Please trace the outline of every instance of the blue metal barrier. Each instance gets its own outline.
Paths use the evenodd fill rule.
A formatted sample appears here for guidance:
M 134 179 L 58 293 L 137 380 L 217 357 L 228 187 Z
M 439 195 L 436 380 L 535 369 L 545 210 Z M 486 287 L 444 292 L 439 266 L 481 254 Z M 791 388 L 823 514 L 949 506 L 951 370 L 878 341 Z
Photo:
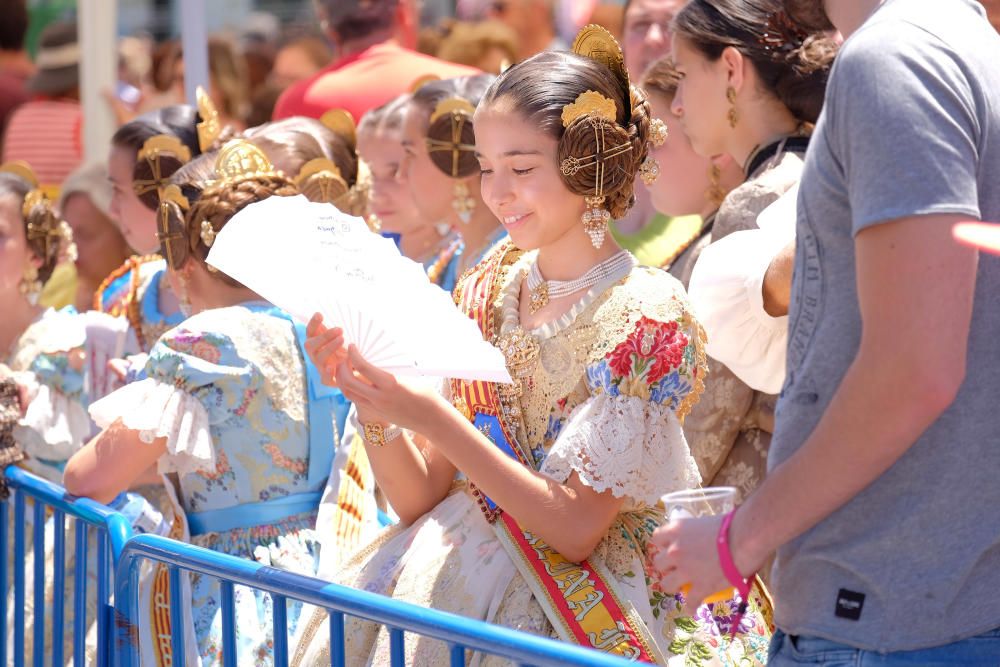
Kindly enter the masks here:
M 268 567 L 257 563 L 154 535 L 137 535 L 126 544 L 116 572 L 115 605 L 119 638 L 116 651 L 119 667 L 139 666 L 138 649 L 134 642 L 141 634 L 135 631 L 139 617 L 138 580 L 142 561 L 160 562 L 168 566 L 172 600 L 179 600 L 181 571 L 197 572 L 220 580 L 222 597 L 223 665 L 236 665 L 233 585 L 241 585 L 269 593 L 273 601 L 275 667 L 286 665 L 289 651 L 286 610 L 287 600 L 299 601 L 324 608 L 330 613 L 331 665 L 344 666 L 344 616 L 349 615 L 384 624 L 389 630 L 393 666 L 403 665 L 405 631 L 440 640 L 450 645 L 451 667 L 464 666 L 466 649 L 503 657 L 522 665 L 548 666 L 621 667 L 630 662 L 595 651 L 395 600 L 379 595 Z M 172 605 L 171 614 L 174 655 L 183 655 L 182 605 Z
M 9 466 L 3 472 L 12 497 L 0 502 L 0 555 L 0 579 L 4 584 L 0 602 L 0 617 L 5 627 L 0 641 L 0 665 L 6 666 L 10 660 L 17 667 L 25 664 L 25 611 L 26 527 L 27 498 L 32 500 L 33 589 L 34 615 L 32 630 L 32 666 L 39 667 L 46 663 L 62 667 L 64 627 L 63 596 L 66 583 L 66 516 L 75 519 L 74 535 L 75 557 L 72 625 L 73 629 L 73 664 L 83 666 L 87 624 L 86 612 L 89 538 L 97 538 L 97 584 L 95 593 L 97 602 L 97 665 L 110 665 L 111 631 L 110 583 L 123 549 L 132 532 L 129 522 L 120 514 L 90 499 L 69 496 L 64 489 L 14 466 Z M 45 613 L 45 537 L 47 509 L 52 510 L 53 584 L 54 597 L 51 617 Z M 13 647 L 7 646 L 7 596 L 13 578 Z M 50 619 L 52 626 L 52 655 L 44 656 L 45 628 Z M 11 529 L 13 533 L 13 552 L 8 542 Z M 9 513 L 13 503 L 13 518 Z

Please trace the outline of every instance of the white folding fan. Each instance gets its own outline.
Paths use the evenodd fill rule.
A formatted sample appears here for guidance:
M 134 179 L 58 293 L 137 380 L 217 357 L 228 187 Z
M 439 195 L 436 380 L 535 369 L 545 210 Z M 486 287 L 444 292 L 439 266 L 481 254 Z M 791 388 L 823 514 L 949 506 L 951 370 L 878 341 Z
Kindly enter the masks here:
M 331 205 L 311 202 L 301 195 L 293 197 L 272 197 L 244 208 L 224 226 L 214 241 L 206 261 L 301 321 L 306 321 L 315 313 L 321 313 L 327 326 L 343 328 L 346 343 L 356 345 L 368 362 L 395 374 L 511 382 L 501 351 L 484 340 L 477 326 L 456 308 L 449 295 L 429 281 L 421 265 L 402 256 L 391 241 L 369 231 L 362 219 L 344 214 Z

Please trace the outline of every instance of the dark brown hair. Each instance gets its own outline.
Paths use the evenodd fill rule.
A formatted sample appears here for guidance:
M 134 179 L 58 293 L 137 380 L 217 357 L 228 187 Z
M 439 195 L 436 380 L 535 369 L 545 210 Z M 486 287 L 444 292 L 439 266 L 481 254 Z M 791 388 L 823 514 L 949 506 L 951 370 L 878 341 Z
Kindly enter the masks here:
M 657 60 L 650 65 L 643 76 L 642 87 L 650 94 L 655 93 L 672 100 L 676 94 L 681 77 L 671 57 L 667 56 Z
M 29 22 L 29 13 L 27 7 L 27 0 L 3 0 L 0 4 L 0 15 L 4 16 L 0 24 L 0 50 L 18 51 L 23 50 Z
M 584 159 L 597 153 L 597 141 L 593 127 L 588 117 L 577 118 L 568 128 L 563 128 L 562 115 L 564 107 L 573 103 L 583 92 L 594 91 L 615 102 L 617 110 L 616 122 L 605 127 L 607 146 L 630 145 L 630 150 L 604 160 L 603 190 L 607 199 L 605 206 L 614 218 L 622 218 L 634 204 L 634 180 L 640 166 L 647 156 L 650 124 L 649 106 L 644 92 L 632 85 L 625 91 L 623 84 L 608 67 L 592 59 L 570 53 L 544 52 L 506 70 L 486 93 L 479 108 L 501 104 L 515 110 L 527 121 L 558 141 L 558 160 L 561 165 L 568 158 Z M 563 175 L 563 182 L 570 191 L 581 196 L 593 196 L 596 165 L 580 168 L 571 176 Z
M 422 86 L 412 95 L 411 104 L 425 113 L 429 121 L 437 105 L 447 99 L 456 97 L 468 102 L 474 107 L 478 106 L 481 99 L 495 79 L 492 75 L 483 74 L 469 77 L 461 77 L 430 82 Z M 453 178 L 465 178 L 479 171 L 479 164 L 472 149 L 459 151 L 457 165 L 453 161 L 453 154 L 450 150 L 430 152 L 431 161 L 444 173 Z M 446 114 L 428 123 L 426 138 L 433 141 L 449 143 L 453 140 L 453 122 L 451 114 Z M 468 117 L 462 121 L 460 143 L 469 146 L 475 146 L 474 124 L 472 118 Z
M 42 261 L 38 271 L 38 279 L 43 285 L 48 281 L 60 259 L 65 254 L 66 246 L 71 243 L 71 235 L 68 231 L 68 226 L 59 234 L 54 233 L 63 223 L 55 211 L 51 201 L 47 197 L 43 197 L 36 202 L 24 216 L 23 210 L 26 197 L 35 189 L 33 185 L 19 175 L 9 172 L 0 172 L 0 197 L 10 197 L 14 199 L 17 212 L 22 221 L 26 244 L 31 254 Z M 41 230 L 41 234 L 31 235 L 30 228 Z
M 271 162 L 288 177 L 294 178 L 305 163 L 316 158 L 327 158 L 337 165 L 349 186 L 356 182 L 358 166 L 353 138 L 338 134 L 317 120 L 299 116 L 266 123 L 247 131 L 244 136 L 264 151 Z
M 821 111 L 829 72 L 837 50 L 837 44 L 823 32 L 808 29 L 797 23 L 785 12 L 782 0 L 690 0 L 673 20 L 674 34 L 688 41 L 711 61 L 717 61 L 727 47 L 733 47 L 751 62 L 765 90 L 776 98 L 800 121 L 815 123 Z
M 817 31 L 830 31 L 835 29 L 826 11 L 822 0 L 784 0 L 785 10 L 791 18 L 808 30 Z

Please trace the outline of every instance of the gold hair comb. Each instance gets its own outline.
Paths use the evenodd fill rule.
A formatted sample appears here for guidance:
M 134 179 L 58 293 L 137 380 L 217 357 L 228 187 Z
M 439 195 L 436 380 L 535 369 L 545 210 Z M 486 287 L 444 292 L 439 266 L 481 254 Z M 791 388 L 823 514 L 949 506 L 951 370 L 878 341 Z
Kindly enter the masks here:
M 355 122 L 352 115 L 347 111 L 343 109 L 331 109 L 324 113 L 320 118 L 321 123 L 336 134 L 348 140 L 352 145 L 356 145 L 356 134 L 357 130 Z
M 577 119 L 590 114 L 613 123 L 617 120 L 617 106 L 614 101 L 595 91 L 586 91 L 578 96 L 575 102 L 563 107 L 562 116 L 562 123 L 564 128 L 568 128 Z
M 459 97 L 452 97 L 443 100 L 437 104 L 430 118 L 432 124 L 437 120 L 445 115 L 450 114 L 467 115 L 471 118 L 475 113 L 475 108 L 469 101 Z
M 582 28 L 577 35 L 572 46 L 572 52 L 576 54 L 596 61 L 608 67 L 616 77 L 623 92 L 626 106 L 625 119 L 631 116 L 630 80 L 625 64 L 624 56 L 621 46 L 609 31 L 598 25 L 590 24 Z
M 244 139 L 233 139 L 225 144 L 220 151 L 215 163 L 215 171 L 219 182 L 231 184 L 259 176 L 276 176 L 278 173 L 264 152 L 258 147 Z
M 219 113 L 214 103 L 203 87 L 199 86 L 196 91 L 198 115 L 203 119 L 196 125 L 201 152 L 207 152 L 223 131 Z

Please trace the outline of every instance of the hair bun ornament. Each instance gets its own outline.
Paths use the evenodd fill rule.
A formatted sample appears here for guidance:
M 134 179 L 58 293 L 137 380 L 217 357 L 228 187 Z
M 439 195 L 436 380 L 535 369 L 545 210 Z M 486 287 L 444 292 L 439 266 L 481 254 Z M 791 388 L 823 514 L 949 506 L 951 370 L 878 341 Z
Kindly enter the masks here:
M 582 28 L 577 35 L 572 46 L 572 52 L 605 65 L 615 76 L 619 83 L 626 105 L 624 117 L 627 121 L 631 116 L 631 104 L 630 93 L 631 85 L 622 48 L 613 35 L 606 29 L 599 25 L 591 24 Z
M 212 146 L 222 133 L 222 126 L 219 113 L 213 101 L 203 87 L 198 86 L 196 90 L 197 110 L 202 120 L 196 126 L 200 148 L 203 153 L 209 151 Z
M 226 143 L 220 150 L 215 163 L 215 171 L 217 179 L 214 183 L 233 185 L 246 180 L 262 177 L 274 177 L 280 175 L 263 151 L 255 145 L 244 139 L 233 139 Z
M 185 263 L 188 253 L 186 241 L 186 236 L 183 232 L 185 213 L 190 207 L 189 201 L 182 193 L 178 185 L 174 184 L 167 184 L 160 192 L 160 201 L 157 218 L 157 236 L 160 244 L 161 254 L 171 268 L 178 269 Z
M 352 115 L 344 109 L 338 109 L 327 110 L 319 119 L 323 125 L 342 138 L 348 143 L 352 150 L 355 150 L 357 142 L 357 127 Z
M 340 205 L 342 198 L 349 193 L 350 188 L 337 165 L 326 157 L 311 159 L 303 165 L 298 174 L 293 180 L 299 191 L 311 201 L 321 203 L 332 203 L 342 210 Z
M 768 16 L 764 31 L 758 39 L 758 43 L 771 55 L 772 59 L 776 59 L 786 56 L 802 46 L 810 34 L 793 20 L 784 9 L 772 12 Z
M 59 264 L 64 262 L 73 261 L 78 257 L 70 226 L 56 214 L 52 202 L 40 185 L 37 177 L 29 164 L 20 160 L 0 164 L 0 172 L 12 173 L 26 181 L 33 188 L 27 192 L 22 203 L 21 213 L 25 224 L 25 238 L 35 254 L 40 256 L 47 274 Z
M 150 168 L 152 175 L 150 179 L 133 179 L 133 190 L 138 197 L 154 190 L 158 191 L 158 197 L 162 197 L 162 190 L 169 182 L 169 176 L 163 173 L 162 161 L 163 157 L 173 157 L 182 166 L 191 160 L 191 150 L 176 137 L 171 135 L 161 134 L 148 139 L 137 153 L 137 160 L 145 160 Z

